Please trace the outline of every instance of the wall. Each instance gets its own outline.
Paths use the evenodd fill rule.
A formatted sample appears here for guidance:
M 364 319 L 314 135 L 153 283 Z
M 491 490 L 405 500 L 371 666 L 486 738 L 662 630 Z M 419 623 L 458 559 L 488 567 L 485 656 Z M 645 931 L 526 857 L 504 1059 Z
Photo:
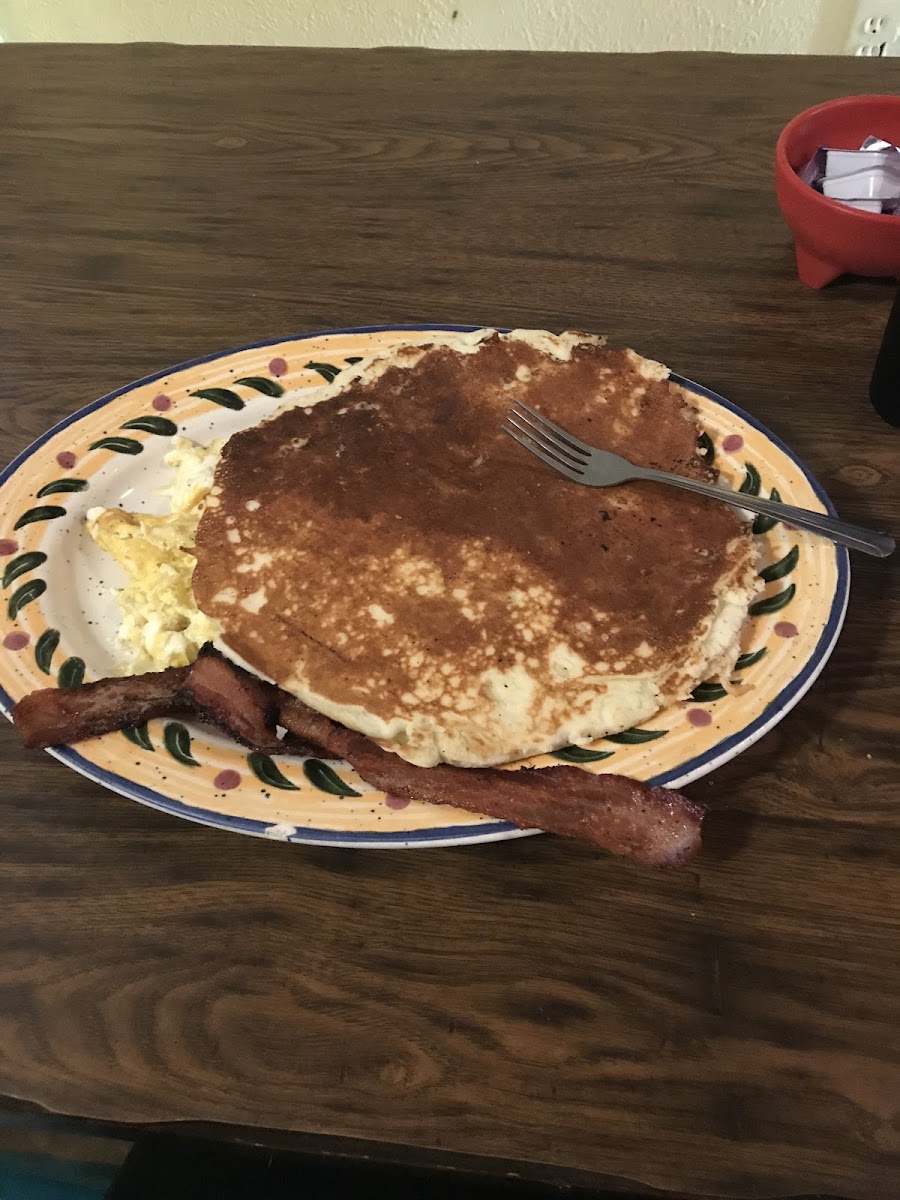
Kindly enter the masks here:
M 437 47 L 632 51 L 637 50 L 712 50 L 778 53 L 840 53 L 853 8 L 853 0 L 669 0 L 669 4 L 651 0 L 231 0 L 0 0 L 0 33 L 11 39 L 42 41 L 160 41 L 341 46 L 408 45 Z

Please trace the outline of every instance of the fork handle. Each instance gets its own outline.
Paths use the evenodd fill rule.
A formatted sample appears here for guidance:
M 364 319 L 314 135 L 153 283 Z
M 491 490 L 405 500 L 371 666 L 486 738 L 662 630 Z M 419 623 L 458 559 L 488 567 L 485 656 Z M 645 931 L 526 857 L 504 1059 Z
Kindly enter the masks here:
M 733 507 L 751 511 L 826 537 L 839 544 L 879 557 L 886 557 L 895 550 L 895 541 L 890 535 L 870 530 L 830 516 L 794 506 L 737 492 L 670 473 L 651 469 L 641 469 L 635 473 L 635 478 L 674 485 L 688 491 L 727 503 Z

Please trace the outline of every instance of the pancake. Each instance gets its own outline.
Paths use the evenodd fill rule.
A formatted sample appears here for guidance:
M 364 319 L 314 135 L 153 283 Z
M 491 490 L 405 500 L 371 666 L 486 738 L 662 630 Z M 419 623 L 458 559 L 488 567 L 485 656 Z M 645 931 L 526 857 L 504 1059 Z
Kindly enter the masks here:
M 716 478 L 696 449 L 700 424 L 686 392 L 668 379 L 667 368 L 587 334 L 483 330 L 395 348 L 361 363 L 335 383 L 227 441 L 198 531 L 193 589 L 199 608 L 222 627 L 221 643 L 234 657 L 314 708 L 418 765 L 491 766 L 597 738 L 636 725 L 707 678 L 732 669 L 748 604 L 757 590 L 754 541 L 745 521 L 732 508 L 662 485 L 636 483 L 600 490 L 569 483 L 526 453 L 499 429 L 513 398 L 519 398 L 591 443 L 620 453 L 638 463 L 704 479 Z

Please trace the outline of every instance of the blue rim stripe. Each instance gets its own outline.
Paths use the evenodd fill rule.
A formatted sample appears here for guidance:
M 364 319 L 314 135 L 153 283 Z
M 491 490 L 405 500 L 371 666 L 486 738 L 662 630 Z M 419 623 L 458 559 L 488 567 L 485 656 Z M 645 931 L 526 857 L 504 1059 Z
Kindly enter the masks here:
M 838 581 L 830 613 L 818 643 L 803 670 L 779 694 L 752 724 L 673 770 L 651 778 L 648 782 L 657 786 L 707 773 L 727 758 L 737 744 L 753 742 L 797 703 L 821 670 L 841 628 L 849 592 L 849 555 L 846 549 L 836 546 Z M 48 440 L 75 422 L 138 387 L 153 383 L 183 370 L 251 350 L 323 337 L 384 332 L 471 332 L 483 326 L 444 324 L 407 324 L 340 328 L 269 339 L 195 358 L 124 385 L 66 417 L 29 445 L 0 473 L 0 487 Z M 190 806 L 93 764 L 70 746 L 48 750 L 53 757 L 109 789 L 154 808 L 205 825 L 262 837 L 272 823 L 221 814 Z M 335 846 L 375 846 L 392 847 L 437 844 L 449 841 L 483 841 L 528 834 L 510 822 L 497 821 L 484 824 L 392 832 L 344 832 L 296 826 L 297 836 L 286 839 L 295 842 L 323 843 Z M 672 381 L 724 407 L 763 434 L 794 463 L 830 514 L 837 515 L 824 489 L 784 442 L 741 408 L 712 391 L 673 373 Z M 9 717 L 13 704 L 11 697 L 0 687 L 0 704 Z

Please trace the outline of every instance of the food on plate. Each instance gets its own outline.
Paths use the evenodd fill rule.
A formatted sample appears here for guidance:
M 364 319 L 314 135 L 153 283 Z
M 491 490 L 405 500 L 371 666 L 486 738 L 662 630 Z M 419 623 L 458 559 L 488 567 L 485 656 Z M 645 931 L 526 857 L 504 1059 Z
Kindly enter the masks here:
M 15 704 L 11 718 L 24 745 L 31 749 L 75 743 L 93 737 L 141 724 L 153 718 L 173 715 L 188 706 L 181 699 L 181 688 L 187 678 L 188 668 L 169 668 L 160 672 L 121 678 L 109 678 L 75 688 L 48 688 L 29 693 Z
M 154 718 L 191 716 L 210 723 L 251 749 L 268 754 L 291 752 L 303 754 L 328 752 L 307 737 L 278 735 L 276 723 L 282 695 L 275 688 L 228 662 L 211 646 L 205 646 L 191 667 L 172 668 L 124 677 L 109 677 L 73 688 L 45 688 L 24 696 L 12 709 L 12 721 L 26 749 L 38 749 L 71 744 L 135 726 Z
M 610 773 L 590 775 L 576 767 L 523 768 L 510 771 L 493 768 L 462 768 L 443 764 L 429 768 L 418 767 L 385 750 L 364 735 L 343 727 L 290 696 L 281 702 L 279 720 L 290 732 L 324 746 L 330 755 L 345 759 L 368 784 L 404 799 L 444 804 L 507 820 L 523 828 L 535 828 L 583 841 L 645 865 L 680 867 L 699 853 L 704 809 L 677 792 Z
M 272 418 L 232 436 L 225 445 L 196 535 L 193 591 L 199 608 L 222 628 L 219 641 L 239 661 L 322 713 L 416 765 L 489 766 L 595 740 L 637 725 L 717 673 L 727 679 L 737 657 L 741 627 L 758 586 L 754 539 L 746 522 L 729 507 L 660 485 L 631 483 L 600 492 L 570 484 L 536 464 L 500 431 L 514 397 L 549 415 L 573 433 L 644 465 L 715 479 L 696 447 L 701 430 L 688 394 L 669 379 L 667 368 L 586 334 L 480 330 L 397 347 L 364 360 L 315 397 L 302 395 Z
M 88 533 L 118 562 L 128 580 L 116 597 L 122 617 L 118 635 L 126 677 L 27 695 L 12 716 L 27 747 L 57 746 L 175 714 L 210 722 L 255 752 L 272 755 L 292 750 L 346 759 L 369 785 L 405 799 L 452 806 L 589 842 L 642 863 L 681 865 L 697 853 L 704 810 L 677 793 L 620 776 L 565 766 L 531 768 L 520 760 L 568 745 L 583 746 L 641 723 L 712 676 L 727 681 L 738 653 L 741 628 L 759 584 L 753 533 L 740 515 L 726 506 L 662 486 L 634 482 L 600 492 L 568 484 L 521 452 L 500 430 L 513 400 L 522 400 L 581 437 L 642 464 L 711 480 L 717 476 L 697 450 L 701 429 L 689 396 L 660 364 L 586 334 L 482 330 L 399 345 L 360 361 L 325 388 L 288 395 L 276 416 L 205 447 L 180 437 L 164 460 L 174 471 L 167 516 L 96 508 L 87 514 Z
M 86 522 L 89 535 L 114 558 L 127 577 L 126 585 L 116 592 L 116 601 L 122 615 L 117 639 L 126 656 L 125 666 L 131 673 L 187 665 L 195 658 L 201 646 L 218 636 L 217 624 L 198 610 L 190 587 L 195 560 L 190 552 L 223 443 L 220 439 L 206 447 L 179 437 L 164 461 L 176 471 L 168 491 L 171 514 L 162 516 L 99 508 L 89 509 Z
M 611 774 L 590 775 L 574 767 L 514 770 L 467 769 L 443 765 L 429 769 L 418 767 L 384 750 L 362 734 L 344 728 L 290 696 L 256 679 L 207 647 L 190 668 L 175 668 L 134 677 L 105 679 L 76 689 L 44 689 L 25 697 L 13 708 L 13 720 L 26 746 L 36 748 L 74 741 L 189 709 L 206 719 L 211 719 L 255 749 L 270 750 L 278 743 L 276 721 L 304 744 L 330 756 L 345 758 L 367 783 L 405 798 L 454 806 L 581 840 L 645 865 L 681 866 L 699 852 L 703 809 L 676 792 Z
M 181 689 L 181 694 L 189 703 L 197 715 L 219 726 L 240 742 L 252 749 L 270 754 L 281 752 L 284 748 L 276 732 L 277 703 L 276 689 L 247 672 L 235 668 L 208 646 L 194 662 Z

